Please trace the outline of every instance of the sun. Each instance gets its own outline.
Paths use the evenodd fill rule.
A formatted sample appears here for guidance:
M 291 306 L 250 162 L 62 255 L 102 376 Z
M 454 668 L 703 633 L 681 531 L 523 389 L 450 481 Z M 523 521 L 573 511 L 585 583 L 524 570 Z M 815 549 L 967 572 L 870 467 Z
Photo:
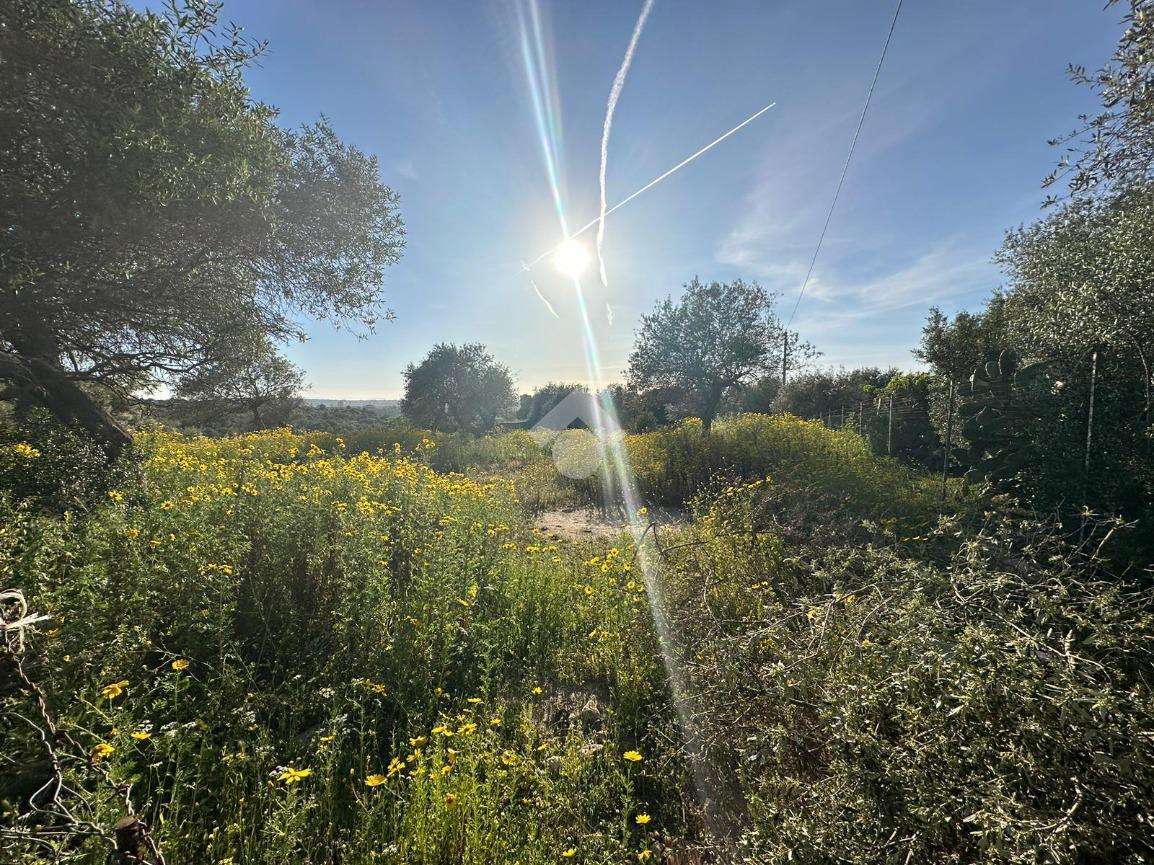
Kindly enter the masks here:
M 557 248 L 552 258 L 554 266 L 562 273 L 570 278 L 577 279 L 584 273 L 590 261 L 589 253 L 581 243 L 573 239 L 567 239 Z

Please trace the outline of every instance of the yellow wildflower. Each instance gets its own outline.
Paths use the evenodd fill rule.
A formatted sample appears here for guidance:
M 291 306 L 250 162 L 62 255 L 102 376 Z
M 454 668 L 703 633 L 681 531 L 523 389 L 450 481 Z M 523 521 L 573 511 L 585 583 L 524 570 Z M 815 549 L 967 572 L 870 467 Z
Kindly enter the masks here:
M 543 693 L 543 689 L 541 687 L 537 686 L 532 689 L 532 693 L 535 695 L 540 695 Z
M 186 669 L 190 666 L 190 662 L 186 659 L 177 659 L 172 662 L 171 667 L 174 671 L 182 671 Z
M 290 767 L 286 767 L 286 770 L 276 780 L 283 781 L 286 785 L 290 785 L 311 775 L 312 769 L 297 769 Z
M 641 813 L 635 816 L 635 822 L 639 825 L 644 825 L 648 824 L 651 820 L 651 816 L 646 813 Z
M 576 853 L 576 848 L 569 848 L 561 853 L 562 858 L 573 858 Z
M 96 745 L 91 752 L 93 757 L 96 759 L 101 759 L 110 756 L 116 749 L 112 746 L 103 742 Z
M 107 494 L 110 499 L 118 503 L 122 502 L 124 497 L 123 494 L 118 491 L 114 490 L 110 490 Z
M 136 730 L 130 734 L 133 739 L 139 741 L 145 741 L 151 737 L 151 733 L 146 730 Z
M 444 803 L 447 808 L 452 809 L 456 807 L 459 803 L 459 798 L 456 794 L 450 793 L 446 793 L 444 797 Z
M 387 780 L 386 776 L 379 774 L 370 774 L 365 779 L 364 783 L 370 787 L 376 787 L 386 783 Z
M 501 763 L 506 766 L 514 766 L 517 762 L 517 756 L 511 752 L 506 750 L 501 754 L 500 759 Z
M 18 442 L 13 448 L 16 454 L 28 459 L 34 459 L 41 456 L 41 452 L 26 442 Z
M 623 756 L 625 760 L 632 762 L 639 762 L 643 760 L 643 757 L 641 753 L 635 750 L 631 750 L 624 752 Z
M 129 684 L 127 680 L 121 680 L 121 681 L 109 684 L 103 687 L 101 691 L 102 697 L 111 700 L 120 696 Z
M 638 860 L 643 862 L 648 861 L 651 857 L 652 854 L 650 849 L 645 849 L 637 853 Z

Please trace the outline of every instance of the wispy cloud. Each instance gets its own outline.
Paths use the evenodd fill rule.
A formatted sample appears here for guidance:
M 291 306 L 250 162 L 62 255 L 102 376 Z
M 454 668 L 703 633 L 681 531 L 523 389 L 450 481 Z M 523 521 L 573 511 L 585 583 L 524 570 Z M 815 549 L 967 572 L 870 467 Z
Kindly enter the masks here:
M 947 238 L 894 270 L 857 277 L 826 268 L 812 284 L 802 316 L 808 330 L 826 330 L 874 320 L 885 320 L 904 310 L 923 311 L 933 304 L 986 293 L 996 286 L 996 275 L 988 251 L 962 245 L 957 238 Z
M 416 182 L 420 179 L 412 159 L 406 159 L 400 161 L 394 162 L 391 167 L 394 172 L 412 182 Z

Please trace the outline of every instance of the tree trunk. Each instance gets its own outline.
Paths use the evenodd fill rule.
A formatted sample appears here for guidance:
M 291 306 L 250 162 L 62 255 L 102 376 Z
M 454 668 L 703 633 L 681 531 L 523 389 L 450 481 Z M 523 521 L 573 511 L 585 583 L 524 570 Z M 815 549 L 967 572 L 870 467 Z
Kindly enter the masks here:
M 66 373 L 58 363 L 38 357 L 23 357 L 13 353 L 0 351 L 0 379 L 6 379 L 14 383 L 19 398 L 45 408 L 65 425 L 78 427 L 101 445 L 110 461 L 114 460 L 132 440 L 128 432 Z

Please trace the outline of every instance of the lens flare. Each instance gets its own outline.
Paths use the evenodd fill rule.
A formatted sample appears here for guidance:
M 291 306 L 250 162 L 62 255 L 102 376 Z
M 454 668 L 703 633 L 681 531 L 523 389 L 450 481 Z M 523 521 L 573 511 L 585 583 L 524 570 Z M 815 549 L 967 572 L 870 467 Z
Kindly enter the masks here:
M 579 278 L 586 270 L 590 262 L 590 255 L 584 246 L 578 241 L 570 239 L 563 242 L 557 249 L 552 258 L 554 266 L 563 274 L 573 279 Z
M 524 0 L 520 7 L 521 43 L 525 70 L 550 187 L 564 241 L 522 267 L 527 271 L 551 253 L 557 268 L 571 280 L 581 323 L 588 382 L 597 398 L 593 400 L 596 457 L 600 468 L 606 506 L 627 515 L 659 645 L 671 690 L 683 746 L 691 767 L 699 803 L 703 806 L 708 834 L 721 838 L 724 828 L 715 817 L 712 802 L 721 801 L 726 782 L 701 745 L 697 721 L 699 711 L 690 692 L 688 676 L 681 663 L 682 649 L 668 618 L 661 565 L 645 538 L 650 528 L 641 521 L 641 501 L 608 384 L 603 378 L 597 343 L 582 287 L 581 275 L 591 261 L 589 253 L 574 237 L 603 221 L 605 217 L 700 156 L 771 108 L 767 106 L 603 213 L 576 232 L 569 232 L 561 176 L 561 134 L 555 78 L 537 0 Z M 581 460 L 580 470 L 588 471 L 592 460 L 588 462 Z

